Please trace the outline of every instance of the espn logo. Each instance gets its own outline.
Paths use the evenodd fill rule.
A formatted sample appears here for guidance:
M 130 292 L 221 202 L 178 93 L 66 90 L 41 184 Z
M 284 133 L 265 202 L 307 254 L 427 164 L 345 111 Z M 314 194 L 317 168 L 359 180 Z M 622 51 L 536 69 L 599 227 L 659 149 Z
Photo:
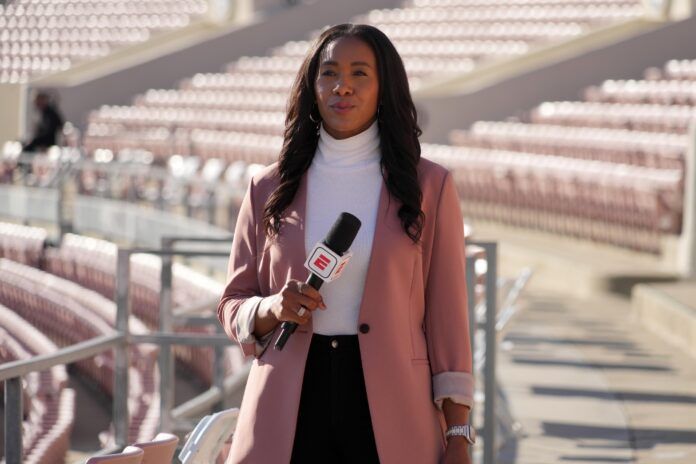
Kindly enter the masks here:
M 320 242 L 311 250 L 305 263 L 306 268 L 326 282 L 331 282 L 340 276 L 345 266 L 352 256 L 350 252 L 340 256 L 335 253 Z
M 331 259 L 321 252 L 318 257 L 315 260 L 313 264 L 319 269 L 321 270 L 325 270 L 328 265 L 331 264 Z

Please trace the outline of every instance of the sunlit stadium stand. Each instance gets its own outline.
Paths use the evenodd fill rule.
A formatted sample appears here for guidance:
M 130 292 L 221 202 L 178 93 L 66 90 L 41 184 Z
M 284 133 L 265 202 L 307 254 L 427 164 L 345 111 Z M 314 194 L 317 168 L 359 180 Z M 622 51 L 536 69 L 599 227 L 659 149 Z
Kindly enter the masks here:
M 113 303 L 68 281 L 39 270 L 1 258 L 0 263 L 0 303 L 9 308 L 52 340 L 58 346 L 63 347 L 101 335 L 113 334 L 113 322 L 115 318 L 115 307 Z M 159 418 L 159 376 L 154 364 L 157 350 L 146 346 L 141 346 L 132 350 L 130 371 L 131 379 L 129 394 L 132 410 L 129 436 L 131 440 L 148 440 L 155 436 Z M 91 379 L 107 394 L 113 394 L 113 357 L 108 351 L 91 359 L 77 363 L 77 368 L 86 376 Z M 144 333 L 142 325 L 131 321 L 135 333 Z M 103 435 L 105 444 L 110 442 L 111 438 L 108 433 Z
M 47 251 L 46 267 L 48 271 L 61 277 L 75 282 L 108 298 L 112 298 L 115 293 L 117 245 L 106 241 L 72 234 L 66 234 L 59 248 Z M 131 289 L 131 305 L 133 313 L 151 329 L 158 328 L 161 259 L 152 255 L 138 254 L 132 258 Z M 175 310 L 214 301 L 222 291 L 221 284 L 176 262 L 173 268 L 173 302 Z M 212 381 L 213 355 L 211 348 L 181 346 L 174 348 L 178 358 L 206 384 L 210 385 Z M 225 370 L 231 374 L 243 364 L 243 356 L 237 346 L 230 346 L 227 351 Z M 176 330 L 183 332 L 215 333 L 211 327 L 181 327 Z
M 114 2 L 110 0 L 60 2 L 45 0 L 16 0 L 6 5 L 0 4 L 0 83 L 11 83 L 24 82 L 37 75 L 64 70 L 80 62 L 107 55 L 120 46 L 144 42 L 161 31 L 172 30 L 186 26 L 192 21 L 206 14 L 209 2 L 202 0 L 175 0 Z
M 30 359 L 106 335 L 103 348 L 40 372 L 6 374 L 0 384 L 24 402 L 21 462 L 71 464 L 99 453 L 129 452 L 139 462 L 138 443 L 170 456 L 177 444 L 168 432 L 179 435 L 177 455 L 196 419 L 239 404 L 251 363 L 223 333 L 213 311 L 222 292 L 230 243 L 242 197 L 254 173 L 277 160 L 282 146 L 288 94 L 307 49 L 324 25 L 345 22 L 373 24 L 387 34 L 403 58 L 418 114 L 422 156 L 449 168 L 462 201 L 476 394 L 471 422 L 494 438 L 473 449 L 473 462 L 484 464 L 483 446 L 501 449 L 512 442 L 513 456 L 526 445 L 539 457 L 554 447 L 533 439 L 554 434 L 545 401 L 557 394 L 572 409 L 596 400 L 624 422 L 591 428 L 607 416 L 587 407 L 592 423 L 582 417 L 562 418 L 580 428 L 570 430 L 578 460 L 602 460 L 601 450 L 578 438 L 633 433 L 676 437 L 675 446 L 696 436 L 691 423 L 673 431 L 640 419 L 651 401 L 674 402 L 668 390 L 639 393 L 650 400 L 630 403 L 642 385 L 627 394 L 611 383 L 620 371 L 641 381 L 662 370 L 679 378 L 681 408 L 689 409 L 693 393 L 669 352 L 648 356 L 650 342 L 609 340 L 621 322 L 634 331 L 622 309 L 631 302 L 634 317 L 684 353 L 696 354 L 693 278 L 696 272 L 696 53 L 688 50 L 696 25 L 696 0 L 258 0 L 13 0 L 0 2 L 0 102 L 0 174 L 0 364 Z M 31 123 L 30 94 L 43 89 L 56 96 L 70 116 L 57 145 L 41 153 L 23 153 L 19 139 Z M 75 439 L 81 401 L 69 384 L 92 395 L 105 417 L 89 436 Z M 224 5 L 256 8 L 261 13 L 215 23 L 211 15 Z M 607 460 L 645 462 L 641 440 L 630 442 L 630 460 L 618 445 L 607 452 Z M 560 370 L 592 374 L 566 393 Z M 510 410 L 507 397 L 533 399 L 543 389 L 544 398 Z M 533 427 L 523 428 L 515 416 L 528 414 L 524 407 L 535 410 Z M 577 310 L 589 302 L 612 317 Z M 516 302 L 534 272 L 529 300 Z M 211 453 L 219 459 L 220 437 L 212 435 Z M 511 317 L 534 306 L 522 324 Z M 519 375 L 509 392 L 500 382 Z M 196 453 L 184 447 L 181 460 L 192 459 Z M 551 372 L 542 387 L 535 374 Z M 507 371 L 487 370 L 499 360 Z M 83 438 L 91 449 L 74 449 Z M 86 462 L 109 462 L 105 455 Z M 171 288 L 165 283 L 171 262 Z M 20 415 L 6 414 L 16 424 Z
M 300 63 L 309 45 L 309 41 L 292 41 L 274 49 L 269 56 L 243 57 L 225 67 L 225 73 L 201 73 L 183 81 L 177 89 L 154 89 L 135 97 L 133 106 L 104 106 L 90 115 L 84 142 L 87 153 L 92 154 L 97 150 L 107 150 L 115 154 L 138 147 L 152 152 L 155 159 L 162 160 L 176 154 L 202 158 L 221 157 L 228 163 L 257 156 L 256 162 L 269 163 L 282 144 L 285 100 Z M 392 38 L 404 61 L 412 88 L 416 89 L 430 78 L 440 79 L 446 75 L 466 74 L 481 64 L 521 55 L 545 44 L 567 40 L 603 26 L 641 17 L 646 13 L 640 1 L 585 1 L 559 2 L 530 0 L 509 6 L 502 2 L 430 2 L 413 2 L 399 9 L 375 10 L 355 19 L 381 28 Z M 439 32 L 422 37 L 426 30 Z
M 42 228 L 23 226 L 4 222 L 0 222 L 0 256 L 14 261 L 34 267 L 39 267 L 47 234 L 46 230 Z
M 662 71 L 652 68 L 646 71 L 648 79 L 640 81 L 608 81 L 585 92 L 588 98 L 585 102 L 544 102 L 532 111 L 527 121 L 477 122 L 468 130 L 452 131 L 450 138 L 453 146 L 427 145 L 422 149 L 426 155 L 441 161 L 454 171 L 467 215 L 585 238 L 654 253 L 662 252 L 661 236 L 678 236 L 682 230 L 682 219 L 686 154 L 691 142 L 688 133 L 696 108 L 683 94 L 657 97 L 658 91 L 652 93 L 647 89 L 668 89 L 687 88 L 694 83 L 688 80 L 694 61 L 669 61 Z
M 65 367 L 61 365 L 42 372 L 32 373 L 26 377 L 24 406 L 26 419 L 23 424 L 25 431 L 23 436 L 25 462 L 33 464 L 47 464 L 62 462 L 69 447 L 70 432 L 73 426 L 75 402 L 75 392 L 67 387 L 68 379 Z M 56 345 L 41 332 L 11 309 L 0 304 L 0 363 L 30 358 L 38 355 L 51 353 L 57 349 Z
M 56 286 L 55 282 L 60 282 L 59 288 L 62 294 L 88 307 L 109 325 L 114 326 L 115 310 L 114 299 L 116 272 L 116 245 L 106 241 L 73 234 L 66 234 L 58 248 L 44 246 L 47 234 L 44 229 L 0 222 L 0 257 L 24 263 L 36 268 L 40 267 L 51 274 L 42 274 L 49 288 Z M 136 333 L 146 333 L 158 327 L 160 271 L 161 263 L 159 258 L 151 255 L 139 254 L 133 257 L 131 302 L 134 316 L 132 330 Z M 175 310 L 189 310 L 193 307 L 202 306 L 207 302 L 214 302 L 223 289 L 220 283 L 178 263 L 173 264 L 173 302 Z M 211 348 L 182 346 L 174 348 L 177 357 L 207 385 L 212 383 L 213 355 Z M 237 346 L 230 346 L 227 350 L 225 369 L 229 374 L 236 371 L 243 365 L 243 357 Z M 178 327 L 181 332 L 213 333 L 211 327 Z M 38 279 L 40 275 L 27 271 L 29 276 Z

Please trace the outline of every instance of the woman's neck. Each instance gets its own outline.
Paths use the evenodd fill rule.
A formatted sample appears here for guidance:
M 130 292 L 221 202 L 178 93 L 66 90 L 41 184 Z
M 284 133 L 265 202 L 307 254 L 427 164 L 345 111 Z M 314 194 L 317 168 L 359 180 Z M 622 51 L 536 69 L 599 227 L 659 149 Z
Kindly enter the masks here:
M 370 165 L 380 160 L 381 156 L 379 149 L 380 140 L 378 124 L 376 120 L 372 125 L 362 132 L 354 136 L 343 139 L 336 139 L 329 134 L 322 125 L 320 128 L 320 134 L 317 152 L 315 156 L 315 162 L 320 165 L 327 167 L 357 167 Z

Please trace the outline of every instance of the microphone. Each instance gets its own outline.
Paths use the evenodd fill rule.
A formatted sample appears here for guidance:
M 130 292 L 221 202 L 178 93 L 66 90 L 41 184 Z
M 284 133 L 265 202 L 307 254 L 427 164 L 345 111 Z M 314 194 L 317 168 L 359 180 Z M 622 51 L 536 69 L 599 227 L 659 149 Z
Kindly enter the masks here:
M 333 225 L 323 242 L 317 244 L 309 254 L 304 266 L 311 271 L 306 283 L 319 291 L 324 281 L 329 282 L 338 278 L 352 255 L 351 253 L 345 253 L 354 240 L 361 226 L 361 220 L 349 213 L 343 211 Z M 273 347 L 278 351 L 282 350 L 289 337 L 295 330 L 298 324 L 290 321 L 284 321 L 281 326 L 281 332 Z

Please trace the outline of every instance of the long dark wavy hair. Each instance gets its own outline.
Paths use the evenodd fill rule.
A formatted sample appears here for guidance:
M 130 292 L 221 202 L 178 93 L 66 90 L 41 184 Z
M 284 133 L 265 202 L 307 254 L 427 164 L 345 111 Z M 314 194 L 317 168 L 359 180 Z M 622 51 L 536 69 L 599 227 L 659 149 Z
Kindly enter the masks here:
M 361 40 L 370 46 L 376 58 L 379 80 L 378 121 L 381 155 L 381 172 L 389 193 L 402 203 L 398 213 L 404 232 L 416 243 L 420 240 L 425 216 L 421 208 L 422 193 L 418 184 L 417 165 L 420 159 L 421 149 L 418 137 L 422 134 L 417 122 L 417 113 L 411 97 L 406 73 L 400 56 L 387 36 L 377 28 L 367 25 L 340 24 L 326 29 L 314 42 L 302 64 L 294 83 L 289 97 L 284 134 L 284 143 L 279 156 L 279 169 L 280 184 L 266 202 L 264 212 L 264 228 L 269 238 L 279 234 L 282 214 L 294 198 L 303 175 L 311 165 L 318 142 L 320 117 L 316 107 L 316 98 L 314 89 L 321 53 L 328 44 L 342 37 L 353 37 Z

